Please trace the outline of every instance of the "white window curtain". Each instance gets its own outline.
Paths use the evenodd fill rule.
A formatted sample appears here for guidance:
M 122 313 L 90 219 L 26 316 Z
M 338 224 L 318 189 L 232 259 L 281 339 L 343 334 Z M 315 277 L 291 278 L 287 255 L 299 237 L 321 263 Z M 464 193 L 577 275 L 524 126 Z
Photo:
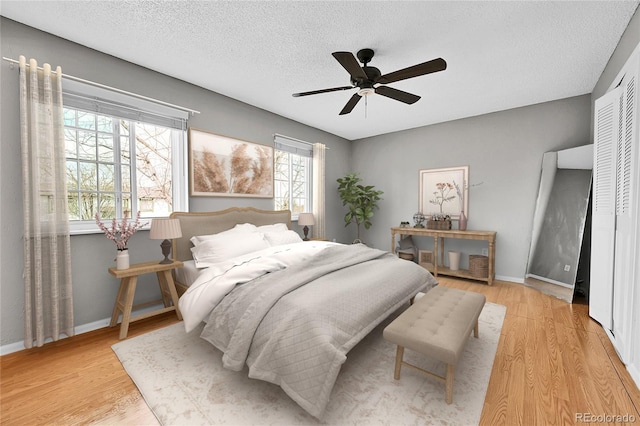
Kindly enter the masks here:
M 43 345 L 47 339 L 58 340 L 62 334 L 72 336 L 74 332 L 69 226 L 68 222 L 62 96 L 62 74 L 60 66 L 53 73 L 48 63 L 39 69 L 37 62 L 32 58 L 27 65 L 24 55 L 19 57 L 20 78 L 20 115 L 23 177 L 24 254 L 25 330 L 24 344 L 26 348 Z
M 313 203 L 312 203 L 315 222 L 313 229 L 313 238 L 325 238 L 326 236 L 325 221 L 326 223 L 325 214 L 325 154 L 326 148 L 324 144 L 318 143 L 313 143 L 313 164 L 312 168 L 313 172 L 313 188 L 312 192 L 313 196 Z

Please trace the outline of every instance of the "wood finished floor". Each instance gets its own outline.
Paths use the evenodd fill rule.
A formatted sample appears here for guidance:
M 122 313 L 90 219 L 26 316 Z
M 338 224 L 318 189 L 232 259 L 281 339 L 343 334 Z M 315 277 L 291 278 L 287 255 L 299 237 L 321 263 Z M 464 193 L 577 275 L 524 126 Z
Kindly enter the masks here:
M 440 277 L 441 284 L 485 294 L 488 301 L 508 306 L 480 423 L 484 425 L 520 425 L 577 424 L 576 413 L 589 413 L 593 415 L 632 415 L 640 425 L 640 393 L 617 356 L 608 338 L 600 326 L 589 318 L 587 305 L 571 305 L 521 285 L 497 281 L 492 287 L 474 282 Z M 48 344 L 42 347 L 0 357 L 0 425 L 41 425 L 103 424 L 150 425 L 158 423 L 110 348 L 118 339 L 119 327 L 103 329 Z M 130 326 L 129 338 L 175 323 L 175 314 L 169 313 L 134 323 Z

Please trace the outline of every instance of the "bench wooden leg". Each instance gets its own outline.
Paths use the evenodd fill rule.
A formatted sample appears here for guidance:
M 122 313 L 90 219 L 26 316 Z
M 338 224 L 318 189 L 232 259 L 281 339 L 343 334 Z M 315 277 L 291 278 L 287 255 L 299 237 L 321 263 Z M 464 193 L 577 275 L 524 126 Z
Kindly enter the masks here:
M 476 320 L 474 328 L 474 337 L 477 338 L 479 337 L 479 329 L 478 320 Z
M 404 347 L 403 347 L 399 345 L 397 347 L 397 351 L 395 364 L 394 377 L 395 380 L 399 380 L 400 378 L 401 367 L 403 359 Z
M 453 390 L 454 378 L 454 374 L 455 366 L 451 364 L 447 364 L 446 375 L 446 400 L 447 404 L 451 404 L 452 402 Z

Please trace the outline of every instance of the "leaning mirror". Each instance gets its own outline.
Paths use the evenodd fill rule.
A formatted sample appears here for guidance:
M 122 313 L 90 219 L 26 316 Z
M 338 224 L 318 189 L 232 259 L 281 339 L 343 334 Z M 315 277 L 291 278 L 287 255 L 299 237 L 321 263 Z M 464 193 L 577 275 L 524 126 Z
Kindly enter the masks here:
M 593 156 L 593 144 L 557 152 L 546 152 L 543 157 L 541 177 L 532 230 L 530 249 L 524 284 L 542 292 L 569 302 L 573 301 L 576 283 L 578 279 L 580 266 L 585 263 L 580 261 L 589 256 L 588 249 L 583 243 L 588 213 L 591 188 Z

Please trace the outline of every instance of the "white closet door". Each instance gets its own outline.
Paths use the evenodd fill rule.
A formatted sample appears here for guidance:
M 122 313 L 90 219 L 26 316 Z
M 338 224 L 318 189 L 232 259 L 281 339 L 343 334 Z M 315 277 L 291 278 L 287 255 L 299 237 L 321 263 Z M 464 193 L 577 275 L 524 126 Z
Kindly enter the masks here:
M 614 266 L 615 230 L 616 213 L 615 209 L 616 191 L 616 153 L 618 141 L 620 117 L 619 105 L 621 89 L 617 88 L 595 101 L 594 146 L 594 174 L 593 181 L 591 258 L 589 312 L 590 316 L 596 320 L 606 329 L 611 330 L 613 326 L 613 288 Z
M 632 312 L 632 298 L 635 273 L 637 266 L 635 253 L 637 233 L 637 200 L 633 196 L 638 182 L 636 157 L 637 143 L 636 135 L 637 129 L 637 82 L 635 73 L 628 72 L 621 85 L 620 112 L 620 130 L 618 136 L 616 178 L 617 183 L 616 202 L 616 215 L 613 317 L 613 332 L 617 349 L 621 353 L 623 360 L 629 360 L 631 348 Z

